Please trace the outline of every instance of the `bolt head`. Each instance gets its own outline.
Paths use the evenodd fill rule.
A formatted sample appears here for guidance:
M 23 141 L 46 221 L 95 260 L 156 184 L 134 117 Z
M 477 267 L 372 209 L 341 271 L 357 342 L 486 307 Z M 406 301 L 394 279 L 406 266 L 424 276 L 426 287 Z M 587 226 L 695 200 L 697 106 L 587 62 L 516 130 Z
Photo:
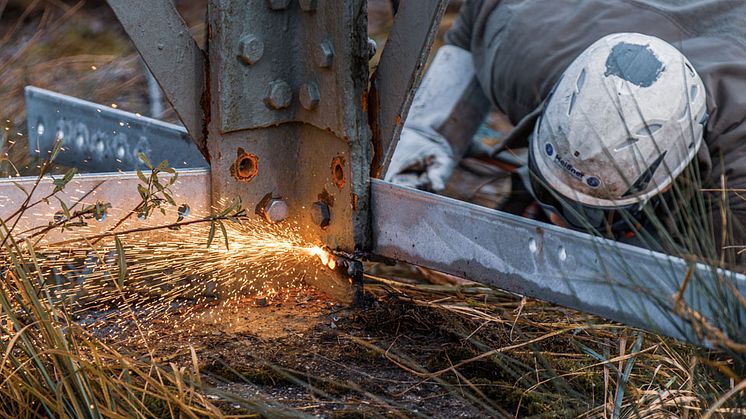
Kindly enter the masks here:
M 369 55 L 369 59 L 373 58 L 377 52 L 377 44 L 375 40 L 369 37 L 367 43 Z
M 264 51 L 264 44 L 260 39 L 253 35 L 246 35 L 241 40 L 239 46 L 240 51 L 239 58 L 245 63 L 250 65 L 255 63 L 262 58 Z
M 310 82 L 303 85 L 300 90 L 299 94 L 299 98 L 302 106 L 307 110 L 311 110 L 315 109 L 318 105 L 320 101 L 320 94 L 318 86 L 314 82 Z
M 291 104 L 292 98 L 292 90 L 288 83 L 282 80 L 275 80 L 270 83 L 268 87 L 265 99 L 265 104 L 269 107 L 276 110 L 287 108 Z
M 316 63 L 319 67 L 324 68 L 331 67 L 333 60 L 334 52 L 331 43 L 326 40 L 320 43 L 317 47 L 315 51 L 315 57 Z
M 316 10 L 318 6 L 318 0 L 299 0 L 301 8 L 305 11 L 307 12 L 311 12 Z
M 266 219 L 270 222 L 274 223 L 278 223 L 288 218 L 289 214 L 289 209 L 288 205 L 284 200 L 280 199 L 272 199 L 264 206 L 264 215 Z
M 322 228 L 326 228 L 330 223 L 331 216 L 329 207 L 326 203 L 318 201 L 312 205 L 311 210 L 312 219 L 314 223 Z
M 268 4 L 271 10 L 282 10 L 287 9 L 291 1 L 292 0 L 268 0 Z

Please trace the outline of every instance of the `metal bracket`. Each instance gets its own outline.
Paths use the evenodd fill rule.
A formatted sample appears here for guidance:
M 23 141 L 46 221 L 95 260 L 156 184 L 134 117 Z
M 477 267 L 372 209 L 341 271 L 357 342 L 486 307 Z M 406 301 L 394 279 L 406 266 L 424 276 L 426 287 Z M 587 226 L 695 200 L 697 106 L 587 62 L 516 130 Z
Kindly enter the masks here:
M 152 8 L 133 7 L 130 0 L 108 0 L 113 9 L 200 148 L 210 158 L 213 202 L 218 205 L 237 196 L 249 207 L 258 204 L 268 194 L 281 202 L 282 210 L 272 212 L 289 215 L 287 222 L 295 222 L 309 240 L 320 241 L 334 249 L 351 251 L 366 247 L 368 236 L 368 179 L 371 156 L 367 118 L 363 108 L 368 78 L 367 11 L 365 1 L 211 0 L 208 5 L 209 57 L 205 60 L 169 0 L 157 0 Z M 208 81 L 203 89 L 203 72 Z M 201 138 L 207 132 L 204 148 Z
M 273 126 L 289 122 L 304 122 L 332 132 L 340 138 L 355 137 L 354 127 L 359 118 L 355 108 L 359 108 L 363 93 L 359 82 L 368 78 L 363 65 L 367 66 L 367 34 L 361 33 L 360 28 L 366 19 L 364 2 L 356 1 L 339 4 L 332 2 L 306 1 L 302 2 L 256 0 L 238 1 L 211 1 L 209 18 L 214 35 L 211 41 L 211 60 L 219 93 L 217 112 L 221 133 Z

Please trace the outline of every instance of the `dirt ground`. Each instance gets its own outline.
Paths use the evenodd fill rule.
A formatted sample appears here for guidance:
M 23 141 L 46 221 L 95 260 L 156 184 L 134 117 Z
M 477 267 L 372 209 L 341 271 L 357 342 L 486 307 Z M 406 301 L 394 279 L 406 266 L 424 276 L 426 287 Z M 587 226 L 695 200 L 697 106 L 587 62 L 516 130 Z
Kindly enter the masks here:
M 186 341 L 194 346 L 201 363 L 201 371 L 217 389 L 249 398 L 261 398 L 279 403 L 307 414 L 339 417 L 348 416 L 381 416 L 478 417 L 481 411 L 437 383 L 425 381 L 392 364 L 384 355 L 385 348 L 417 345 L 417 341 L 428 342 L 417 362 L 431 364 L 437 360 L 440 350 L 431 351 L 441 345 L 461 344 L 445 337 L 434 337 L 432 327 L 419 323 L 415 333 L 406 337 L 406 342 L 396 342 L 399 336 L 391 332 L 400 329 L 411 330 L 411 319 L 389 310 L 407 310 L 401 302 L 392 301 L 390 307 L 382 310 L 383 300 L 366 309 L 355 310 L 339 306 L 332 300 L 310 289 L 288 291 L 261 304 L 251 296 L 228 309 L 210 312 L 208 318 L 196 320 L 198 331 L 185 333 L 160 331 L 156 352 L 162 359 L 185 365 L 191 363 Z M 222 406 L 235 413 L 246 413 L 240 403 L 227 402 Z

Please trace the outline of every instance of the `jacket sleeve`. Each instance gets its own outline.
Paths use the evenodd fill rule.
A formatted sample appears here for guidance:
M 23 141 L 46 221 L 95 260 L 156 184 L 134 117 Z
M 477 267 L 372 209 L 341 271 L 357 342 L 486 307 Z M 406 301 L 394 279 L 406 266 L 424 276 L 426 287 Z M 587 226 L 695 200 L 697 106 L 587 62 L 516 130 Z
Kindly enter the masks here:
M 453 24 L 444 37 L 446 44 L 453 45 L 465 50 L 470 51 L 472 34 L 478 11 L 483 0 L 466 0 Z
M 472 138 L 483 121 L 490 107 L 489 101 L 484 95 L 475 75 L 472 55 L 469 51 L 453 45 L 445 45 L 438 50 L 416 94 L 403 129 L 402 142 L 412 130 L 436 143 L 448 144 L 454 158 L 459 159 L 468 151 Z

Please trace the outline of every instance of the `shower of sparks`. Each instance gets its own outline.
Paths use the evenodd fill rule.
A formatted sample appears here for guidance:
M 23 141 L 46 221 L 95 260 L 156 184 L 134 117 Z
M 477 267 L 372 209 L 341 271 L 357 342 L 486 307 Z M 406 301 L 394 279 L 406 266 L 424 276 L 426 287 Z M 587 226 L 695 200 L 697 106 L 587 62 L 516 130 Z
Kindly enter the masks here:
M 179 328 L 189 318 L 211 312 L 198 309 L 214 304 L 229 305 L 245 294 L 273 295 L 281 289 L 306 286 L 304 280 L 320 280 L 337 266 L 335 258 L 322 248 L 304 241 L 292 225 L 268 225 L 259 221 L 244 221 L 240 224 L 226 223 L 228 249 L 219 228 L 211 245 L 207 247 L 209 225 L 190 226 L 178 231 L 159 230 L 158 236 L 123 235 L 122 239 L 127 265 L 125 280 L 120 282 L 117 249 L 113 242 L 101 245 L 92 250 L 48 249 L 40 251 L 44 256 L 42 267 L 56 283 L 52 287 L 57 298 L 64 302 L 70 312 L 94 327 L 104 327 L 110 331 L 125 331 L 134 319 L 126 314 L 128 310 L 143 324 L 163 320 L 168 312 L 179 311 Z

